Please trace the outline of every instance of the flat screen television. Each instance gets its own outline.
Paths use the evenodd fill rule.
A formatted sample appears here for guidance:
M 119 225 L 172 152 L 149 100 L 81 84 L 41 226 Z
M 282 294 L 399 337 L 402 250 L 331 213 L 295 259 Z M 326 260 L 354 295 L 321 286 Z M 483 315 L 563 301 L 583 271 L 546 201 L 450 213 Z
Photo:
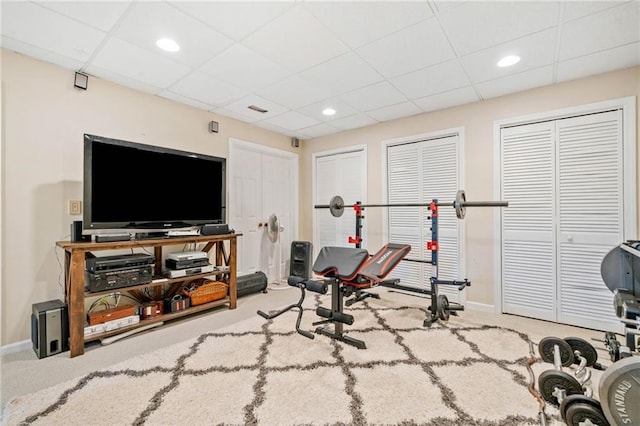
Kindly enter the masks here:
M 84 134 L 84 169 L 83 192 L 84 204 L 83 223 L 84 233 L 93 234 L 108 230 L 151 232 L 194 227 L 205 224 L 226 224 L 226 158 L 217 157 L 88 134 Z

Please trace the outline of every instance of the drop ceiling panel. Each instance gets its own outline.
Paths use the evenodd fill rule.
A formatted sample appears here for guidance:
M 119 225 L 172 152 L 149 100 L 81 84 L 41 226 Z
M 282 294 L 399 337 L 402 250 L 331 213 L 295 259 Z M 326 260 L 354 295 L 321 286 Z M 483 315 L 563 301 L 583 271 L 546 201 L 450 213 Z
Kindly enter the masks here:
M 640 42 L 638 42 L 617 48 L 561 62 L 557 66 L 557 71 L 556 78 L 558 82 L 581 78 L 602 72 L 632 67 L 640 63 Z
M 559 59 L 564 60 L 577 57 L 620 46 L 640 40 L 640 25 L 639 2 L 629 2 L 617 7 L 612 8 L 564 24 L 561 38 Z
M 472 82 L 478 82 L 490 80 L 536 68 L 553 63 L 555 50 L 556 29 L 547 30 L 474 53 L 461 58 L 464 69 Z M 503 57 L 508 55 L 516 55 L 522 58 L 520 62 L 510 67 L 496 67 L 497 62 Z
M 272 83 L 281 80 L 290 74 L 286 69 L 254 52 L 250 49 L 240 44 L 234 44 L 234 45 L 204 64 L 199 70 L 239 87 L 252 91 L 263 88 Z
M 443 11 L 440 17 L 440 21 L 456 52 L 460 55 L 464 55 L 514 39 L 553 27 L 557 24 L 559 8 L 559 2 L 549 1 L 499 1 L 495 2 L 477 1 L 470 1 L 458 7 Z
M 233 41 L 229 38 L 213 30 L 209 27 L 166 3 L 160 2 L 141 2 L 133 5 L 118 27 L 114 34 L 117 37 L 145 49 L 154 51 L 176 62 L 182 63 L 192 67 L 197 67 L 207 60 L 231 45 Z M 169 38 L 177 42 L 180 47 L 179 52 L 166 52 L 156 46 L 156 41 L 162 38 Z M 141 22 L 145 23 L 145 31 L 140 31 Z
M 407 117 L 424 112 L 412 102 L 403 102 L 403 103 L 392 105 L 367 112 L 367 115 L 380 122 L 388 121 L 404 117 Z
M 382 76 L 357 55 L 353 51 L 327 61 L 311 68 L 299 74 L 302 79 L 306 80 L 319 87 L 326 88 L 328 94 L 334 95 L 342 93 L 377 82 L 382 81 Z
M 212 105 L 201 102 L 178 94 L 167 90 L 165 90 L 158 93 L 158 96 L 177 102 L 197 108 L 201 110 L 207 111 L 212 109 Z
M 445 61 L 454 57 L 454 53 L 436 19 L 429 19 L 419 23 L 357 49 L 358 53 L 369 63 L 383 75 L 388 78 L 396 76 Z
M 417 99 L 412 101 L 417 105 L 425 112 L 428 112 L 474 102 L 480 100 L 476 92 L 473 87 L 469 86 L 443 93 L 438 94 Z
M 130 5 L 131 1 L 88 1 L 84 2 L 72 1 L 40 1 L 35 3 L 41 6 L 106 32 L 110 31 Z
M 608 0 L 606 1 L 570 1 L 563 4 L 564 9 L 562 15 L 563 21 L 566 22 L 608 9 L 628 2 L 626 1 L 612 1 Z
M 281 115 L 265 120 L 265 122 L 270 123 L 288 130 L 296 130 L 308 127 L 315 125 L 319 123 L 318 121 L 314 119 L 302 114 L 295 111 L 289 111 Z
M 274 116 L 279 115 L 289 110 L 282 106 L 255 95 L 252 94 L 242 98 L 225 106 L 225 109 L 233 111 L 246 116 L 250 117 L 255 121 L 267 119 Z M 249 106 L 254 106 L 267 111 L 265 112 L 259 112 L 249 108 Z
M 296 109 L 301 113 L 314 119 L 320 122 L 324 122 L 331 121 L 356 114 L 358 111 L 339 98 L 330 98 L 319 102 Z M 331 116 L 322 115 L 322 111 L 327 108 L 332 108 L 337 112 Z
M 3 36 L 0 39 L 0 46 L 6 49 L 18 52 L 28 56 L 36 58 L 41 61 L 52 63 L 67 69 L 78 70 L 83 66 L 84 61 L 74 59 L 42 48 Z
M 468 86 L 470 82 L 458 60 L 452 60 L 452 61 L 426 68 L 392 79 L 391 83 L 410 99 L 415 99 L 439 93 L 445 92 L 462 87 Z
M 320 124 L 300 129 L 299 132 L 300 132 L 308 137 L 318 137 L 335 133 L 339 131 L 337 128 L 325 123 Z
M 247 95 L 247 91 L 221 81 L 216 78 L 200 72 L 195 72 L 182 79 L 168 89 L 175 93 L 204 103 L 210 105 L 220 107 L 228 103 Z
M 368 111 L 378 109 L 387 106 L 401 103 L 407 101 L 406 97 L 388 82 L 384 81 L 369 86 L 358 89 L 340 96 L 341 99 L 358 110 L 363 111 Z
M 106 70 L 144 82 L 156 87 L 166 88 L 189 72 L 191 68 L 173 61 L 160 54 L 142 48 L 117 38 L 111 38 L 98 53 L 91 64 Z
M 294 72 L 298 72 L 323 62 L 348 51 L 347 46 L 328 30 L 297 2 L 296 6 L 247 37 L 244 41 L 245 45 L 268 58 Z
M 551 84 L 553 80 L 553 66 L 542 67 L 542 68 L 504 77 L 475 85 L 476 89 L 483 99 L 487 99 L 526 90 Z
M 384 2 L 310 2 L 305 4 L 306 8 L 350 47 L 355 48 L 376 40 L 414 24 L 433 15 L 431 10 L 426 2 L 408 2 L 404 1 L 392 2 Z
M 327 89 L 319 87 L 304 80 L 296 75 L 292 76 L 263 89 L 258 91 L 257 94 L 265 98 L 292 109 L 298 108 L 302 106 L 311 104 L 323 99 L 331 97 Z
M 243 39 L 292 7 L 293 3 L 281 1 L 185 1 L 175 1 L 171 3 L 191 16 L 200 20 L 208 25 L 237 41 Z
M 347 117 L 335 120 L 331 122 L 331 125 L 335 127 L 340 129 L 347 130 L 359 128 L 368 126 L 378 123 L 374 119 L 363 113 L 360 113 Z
M 130 75 L 124 76 L 113 71 L 102 68 L 93 64 L 86 68 L 85 72 L 90 75 L 88 86 L 90 91 L 93 77 L 96 77 L 127 87 L 140 91 L 148 93 L 156 94 L 162 91 L 162 88 L 150 84 L 132 77 Z
M 1 2 L 2 14 L 1 20 L 3 36 L 34 46 L 77 61 L 86 61 L 105 38 L 104 32 L 29 2 Z

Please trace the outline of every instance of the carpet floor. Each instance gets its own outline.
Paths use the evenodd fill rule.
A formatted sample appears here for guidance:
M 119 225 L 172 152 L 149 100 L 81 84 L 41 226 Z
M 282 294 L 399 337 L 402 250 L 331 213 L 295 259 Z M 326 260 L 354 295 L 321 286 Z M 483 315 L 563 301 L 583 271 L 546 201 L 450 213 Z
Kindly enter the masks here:
M 530 342 L 540 339 L 511 328 L 508 316 L 504 316 L 503 324 L 484 324 L 466 316 L 466 312 L 426 328 L 422 324 L 427 314 L 426 300 L 380 289 L 381 299 L 369 298 L 346 309 L 355 317 L 354 325 L 344 327 L 347 335 L 365 342 L 367 349 L 359 349 L 319 334 L 312 340 L 295 332 L 296 308 L 268 321 L 257 315 L 222 329 L 130 359 L 28 395 L 13 398 L 7 405 L 2 419 L 5 425 L 118 425 L 122 424 L 175 425 L 391 425 L 540 425 L 538 403 L 527 387 L 531 378 L 526 366 L 531 357 Z M 316 307 L 330 303 L 330 296 L 307 295 L 301 329 L 313 331 Z M 556 407 L 546 405 L 548 425 L 563 425 Z M 554 366 L 539 361 L 532 366 L 536 375 Z M 597 382 L 599 372 L 594 370 L 592 380 Z

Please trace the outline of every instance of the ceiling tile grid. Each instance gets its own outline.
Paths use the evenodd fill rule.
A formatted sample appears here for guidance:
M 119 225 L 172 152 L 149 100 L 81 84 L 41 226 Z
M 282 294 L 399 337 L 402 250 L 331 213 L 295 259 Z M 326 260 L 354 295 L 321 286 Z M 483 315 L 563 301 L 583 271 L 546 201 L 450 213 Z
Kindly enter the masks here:
M 427 112 L 451 107 L 609 71 L 640 65 L 640 0 L 616 1 L 571 0 L 553 1 L 195 1 L 107 1 L 55 0 L 35 1 L 0 1 L 0 45 L 4 48 L 96 77 L 293 137 L 309 139 Z M 155 45 L 162 36 L 174 39 L 181 48 L 176 52 L 164 52 Z M 497 61 L 507 54 L 521 56 L 521 61 L 509 68 L 497 68 Z M 329 106 L 337 112 L 327 117 L 321 111 Z M 252 105 L 267 112 L 248 109 Z

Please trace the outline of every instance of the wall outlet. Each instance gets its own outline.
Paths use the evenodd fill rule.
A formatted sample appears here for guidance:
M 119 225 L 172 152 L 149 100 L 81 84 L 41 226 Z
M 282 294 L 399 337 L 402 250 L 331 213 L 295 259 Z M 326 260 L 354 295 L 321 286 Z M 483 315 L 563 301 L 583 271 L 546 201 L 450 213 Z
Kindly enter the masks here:
M 79 200 L 69 200 L 68 205 L 68 214 L 73 215 L 78 215 L 82 214 L 82 202 Z

